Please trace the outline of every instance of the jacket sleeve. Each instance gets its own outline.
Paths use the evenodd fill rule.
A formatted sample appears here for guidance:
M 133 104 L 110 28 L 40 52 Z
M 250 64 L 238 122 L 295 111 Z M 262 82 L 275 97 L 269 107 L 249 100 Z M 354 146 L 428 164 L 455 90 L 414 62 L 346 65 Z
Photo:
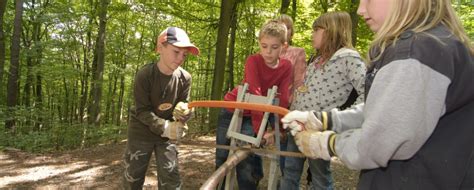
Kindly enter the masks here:
M 359 58 L 361 57 L 351 56 L 346 56 L 344 62 L 345 60 L 346 66 L 346 75 L 354 88 L 357 92 L 358 96 L 357 100 L 354 103 L 354 105 L 360 103 L 364 102 L 365 92 L 365 80 L 366 68 L 365 63 Z
M 181 89 L 178 89 L 178 96 L 176 102 L 176 103 L 181 102 L 187 102 L 190 100 L 190 96 L 192 80 L 191 76 L 187 74 L 183 74 L 183 77 L 180 77 L 180 81 L 181 85 L 177 85 L 181 87 Z
M 450 79 L 436 71 L 414 59 L 406 59 L 392 62 L 380 69 L 374 79 L 364 107 L 364 118 L 361 128 L 350 129 L 342 132 L 336 137 L 335 151 L 338 156 L 343 162 L 347 166 L 352 169 L 371 169 L 381 167 L 385 167 L 390 160 L 402 160 L 411 158 L 427 140 L 435 128 L 439 119 L 445 113 L 445 100 L 448 87 L 450 83 Z M 336 112 L 336 117 L 343 118 L 343 114 L 348 112 Z
M 364 103 L 360 103 L 347 109 L 340 111 L 336 108 L 332 109 L 329 113 L 328 111 L 328 116 L 331 121 L 330 123 L 329 121 L 329 129 L 334 131 L 338 133 L 351 129 L 361 128 L 362 124 L 364 120 L 363 109 L 364 111 Z

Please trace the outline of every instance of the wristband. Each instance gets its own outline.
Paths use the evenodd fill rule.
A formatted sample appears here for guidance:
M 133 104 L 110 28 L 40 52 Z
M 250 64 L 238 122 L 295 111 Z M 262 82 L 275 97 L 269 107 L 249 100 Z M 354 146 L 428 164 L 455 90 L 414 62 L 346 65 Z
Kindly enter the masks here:
M 335 151 L 335 147 L 336 133 L 335 135 L 334 133 L 330 135 L 328 142 L 328 150 L 329 154 L 331 157 L 336 156 L 337 156 Z

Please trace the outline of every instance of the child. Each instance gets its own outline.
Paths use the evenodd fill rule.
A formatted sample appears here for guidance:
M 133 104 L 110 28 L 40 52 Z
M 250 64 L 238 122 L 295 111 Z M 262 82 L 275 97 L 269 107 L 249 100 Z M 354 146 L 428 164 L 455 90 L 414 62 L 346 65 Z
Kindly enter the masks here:
M 388 2 L 384 0 L 361 0 L 358 11 L 376 35 L 369 52 L 370 64 L 367 75 L 365 104 L 361 104 L 352 109 L 342 111 L 334 110 L 327 112 L 310 112 L 293 111 L 281 120 L 296 133 L 296 141 L 300 150 L 309 157 L 328 160 L 333 156 L 338 156 L 347 167 L 361 171 L 358 189 L 474 189 L 474 84 L 474 49 L 461 24 L 449 0 L 396 0 Z M 301 126 L 294 121 L 304 122 L 306 130 L 299 132 Z
M 160 54 L 160 60 L 155 63 L 151 63 L 144 66 L 138 71 L 135 78 L 134 93 L 135 107 L 131 109 L 126 152 L 124 156 L 125 170 L 124 177 L 125 189 L 141 189 L 145 180 L 145 176 L 152 153 L 155 154 L 159 184 L 158 189 L 179 189 L 181 186 L 181 182 L 178 169 L 178 163 L 176 145 L 173 141 L 182 136 L 186 121 L 191 117 L 192 111 L 188 109 L 186 102 L 189 98 L 191 83 L 191 75 L 180 66 L 184 61 L 189 53 L 195 55 L 199 55 L 199 49 L 191 43 L 185 31 L 176 27 L 169 27 L 160 34 L 157 40 L 157 45 L 156 52 Z
M 357 51 L 353 50 L 351 39 L 352 24 L 349 14 L 345 12 L 330 12 L 322 15 L 314 21 L 313 26 L 312 43 L 317 52 L 317 57 L 310 62 L 306 70 L 304 84 L 297 88 L 294 102 L 291 106 L 291 110 L 316 110 L 321 111 L 336 108 L 344 108 L 353 104 L 356 97 L 358 103 L 363 102 L 365 73 L 366 71 L 365 65 Z M 309 171 L 311 171 L 311 185 L 313 189 L 334 189 L 330 169 L 330 162 L 319 159 L 309 159 Z M 299 183 L 304 164 L 305 158 L 287 157 L 285 162 L 284 175 L 280 185 L 281 189 L 299 189 Z M 294 140 L 290 135 L 287 150 L 290 151 L 299 151 Z M 352 90 L 356 96 L 351 97 Z
M 280 57 L 287 59 L 291 62 L 293 70 L 292 75 L 293 75 L 290 91 L 290 103 L 292 102 L 294 91 L 303 84 L 305 69 L 306 71 L 306 54 L 303 48 L 291 46 L 292 44 L 292 39 L 294 32 L 293 21 L 291 17 L 287 15 L 283 14 L 276 19 L 286 25 L 287 31 L 287 35 L 288 47 L 284 48 Z
M 302 85 L 304 79 L 304 75 L 306 68 L 306 54 L 303 48 L 291 46 L 292 42 L 292 38 L 294 33 L 293 21 L 291 17 L 285 14 L 281 14 L 276 20 L 282 23 L 286 26 L 287 30 L 287 46 L 283 48 L 282 52 L 280 56 L 281 58 L 286 59 L 290 61 L 292 65 L 292 81 L 290 84 L 290 90 L 289 101 L 291 105 L 293 99 L 293 95 L 295 91 L 298 87 Z M 286 132 L 281 133 L 281 138 L 280 149 L 286 152 L 287 140 L 287 136 Z M 280 159 L 280 170 L 283 174 L 284 163 L 285 157 L 281 156 Z
M 259 33 L 259 45 L 260 49 L 259 53 L 252 55 L 248 57 L 245 66 L 243 83 L 248 83 L 248 92 L 257 95 L 266 96 L 268 89 L 275 85 L 278 87 L 278 96 L 280 103 L 279 105 L 286 108 L 288 106 L 289 88 L 291 81 L 291 64 L 287 59 L 278 58 L 283 48 L 286 44 L 286 27 L 282 24 L 276 21 L 270 21 L 263 25 Z M 257 189 L 258 182 L 263 176 L 262 161 L 260 156 L 252 154 L 237 165 L 237 178 L 239 189 L 244 189 L 248 190 Z M 251 136 L 255 136 L 258 133 L 260 124 L 264 113 L 255 111 L 244 111 L 244 115 L 242 120 L 241 133 Z M 230 144 L 230 140 L 226 138 L 226 133 L 234 112 L 223 108 L 218 119 L 217 135 L 216 144 L 226 145 Z M 221 149 L 216 149 L 216 168 L 220 167 L 227 159 L 229 151 Z M 236 88 L 225 95 L 224 100 L 229 101 L 235 101 L 237 95 L 238 89 Z M 265 134 L 264 137 L 267 142 L 271 142 L 272 135 Z

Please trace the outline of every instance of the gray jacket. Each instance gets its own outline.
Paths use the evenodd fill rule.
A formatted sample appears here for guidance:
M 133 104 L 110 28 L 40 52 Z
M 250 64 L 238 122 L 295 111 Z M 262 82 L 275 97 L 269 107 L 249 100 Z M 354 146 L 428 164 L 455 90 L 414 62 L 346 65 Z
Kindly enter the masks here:
M 367 74 L 366 87 L 366 102 L 348 110 L 343 111 L 333 110 L 331 112 L 331 128 L 340 134 L 336 138 L 335 153 L 349 168 L 362 170 L 359 183 L 359 189 L 474 189 L 474 67 L 473 56 L 465 46 L 443 26 L 438 26 L 424 33 L 405 32 L 394 46 L 389 46 L 380 59 L 372 64 Z

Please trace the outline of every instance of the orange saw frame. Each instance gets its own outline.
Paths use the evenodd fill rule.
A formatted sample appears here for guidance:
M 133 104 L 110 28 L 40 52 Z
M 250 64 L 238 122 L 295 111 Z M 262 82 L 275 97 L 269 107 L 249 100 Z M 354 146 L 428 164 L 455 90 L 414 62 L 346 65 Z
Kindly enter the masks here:
M 224 101 L 210 100 L 208 101 L 194 101 L 189 103 L 188 106 L 189 108 L 198 107 L 213 107 L 228 108 L 239 109 L 250 110 L 266 112 L 276 113 L 280 115 L 285 116 L 288 112 L 289 114 L 289 110 L 282 107 L 272 105 L 257 103 L 240 102 L 230 101 Z

